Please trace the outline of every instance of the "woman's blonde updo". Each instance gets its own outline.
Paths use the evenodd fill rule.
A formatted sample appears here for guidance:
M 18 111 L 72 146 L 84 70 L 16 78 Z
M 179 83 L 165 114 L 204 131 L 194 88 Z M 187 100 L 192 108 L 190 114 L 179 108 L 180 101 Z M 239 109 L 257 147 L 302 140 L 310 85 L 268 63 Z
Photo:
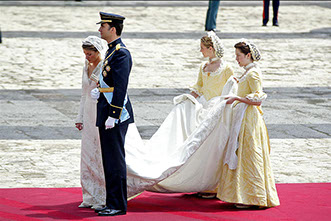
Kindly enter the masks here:
M 201 39 L 201 42 L 204 46 L 208 48 L 212 47 L 215 51 L 215 56 L 219 58 L 222 58 L 224 54 L 224 47 L 219 37 L 213 31 L 209 31 L 205 37 L 204 35 Z
M 210 48 L 208 47 L 213 47 L 214 49 L 213 43 L 211 38 L 207 36 L 203 36 L 201 39 L 201 42 L 205 47 Z

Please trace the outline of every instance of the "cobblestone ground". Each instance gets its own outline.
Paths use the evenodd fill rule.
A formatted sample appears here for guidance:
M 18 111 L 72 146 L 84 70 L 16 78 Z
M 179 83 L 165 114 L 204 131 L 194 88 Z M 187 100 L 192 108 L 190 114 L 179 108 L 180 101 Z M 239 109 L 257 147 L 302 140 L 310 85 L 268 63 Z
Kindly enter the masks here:
M 203 59 L 199 51 L 199 39 L 203 35 L 205 15 L 207 8 L 204 4 L 178 5 L 165 4 L 161 6 L 133 6 L 129 4 L 110 6 L 95 3 L 88 7 L 62 6 L 25 6 L 5 5 L 3 2 L 0 6 L 0 25 L 2 33 L 2 43 L 0 47 L 0 154 L 1 163 L 0 168 L 1 178 L 0 187 L 66 187 L 79 186 L 80 136 L 73 126 L 73 120 L 77 113 L 80 93 L 81 75 L 84 57 L 81 48 L 81 42 L 87 35 L 98 35 L 96 23 L 99 19 L 98 11 L 104 11 L 117 13 L 126 16 L 123 39 L 133 56 L 134 64 L 130 80 L 129 91 L 135 111 L 137 125 L 144 138 L 148 139 L 162 122 L 171 109 L 172 97 L 187 92 L 187 87 L 195 82 L 199 66 Z M 272 149 L 271 155 L 276 182 L 280 183 L 295 182 L 331 182 L 331 172 L 330 158 L 331 152 L 331 89 L 330 65 L 331 55 L 331 31 L 330 3 L 303 5 L 305 4 L 285 4 L 280 6 L 279 17 L 280 27 L 262 27 L 262 4 L 231 5 L 222 3 L 217 21 L 220 36 L 226 48 L 225 57 L 239 76 L 242 71 L 235 62 L 233 45 L 242 38 L 247 38 L 255 42 L 261 50 L 263 57 L 260 64 L 264 74 L 264 85 L 268 98 L 264 105 L 265 117 L 270 134 Z

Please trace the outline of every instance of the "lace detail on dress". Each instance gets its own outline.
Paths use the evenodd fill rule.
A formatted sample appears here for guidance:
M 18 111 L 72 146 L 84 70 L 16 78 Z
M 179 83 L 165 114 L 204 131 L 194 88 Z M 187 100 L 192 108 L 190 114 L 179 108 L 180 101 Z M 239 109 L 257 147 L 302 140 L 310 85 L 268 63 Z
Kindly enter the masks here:
M 221 74 L 226 65 L 224 61 L 221 60 L 220 67 L 213 72 L 209 71 L 209 72 L 204 70 L 206 66 L 208 63 L 208 61 L 205 62 L 202 68 L 202 74 L 206 76 L 215 76 Z

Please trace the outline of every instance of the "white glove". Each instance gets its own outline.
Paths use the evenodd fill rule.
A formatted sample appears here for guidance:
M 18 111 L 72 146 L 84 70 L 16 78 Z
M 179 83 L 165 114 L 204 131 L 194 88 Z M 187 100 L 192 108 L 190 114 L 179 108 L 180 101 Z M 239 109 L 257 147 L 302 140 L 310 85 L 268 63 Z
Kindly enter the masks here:
M 113 128 L 115 125 L 115 120 L 117 119 L 110 117 L 109 116 L 105 123 L 105 128 L 106 130 L 109 129 Z
M 95 100 L 97 100 L 100 96 L 100 92 L 98 88 L 95 88 L 91 90 L 91 98 Z

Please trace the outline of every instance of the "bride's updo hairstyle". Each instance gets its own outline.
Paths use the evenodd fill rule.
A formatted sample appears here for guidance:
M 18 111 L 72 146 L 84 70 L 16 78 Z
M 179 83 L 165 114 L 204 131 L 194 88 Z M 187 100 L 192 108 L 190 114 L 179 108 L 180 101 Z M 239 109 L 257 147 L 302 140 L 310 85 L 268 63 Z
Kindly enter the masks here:
M 101 57 L 103 58 L 105 55 L 108 48 L 107 42 L 104 40 L 96 36 L 89 36 L 83 40 L 82 43 L 82 47 L 83 49 L 92 51 L 99 52 Z
M 84 42 L 82 45 L 82 47 L 83 49 L 91 51 L 98 52 L 98 51 L 94 45 L 90 44 Z

